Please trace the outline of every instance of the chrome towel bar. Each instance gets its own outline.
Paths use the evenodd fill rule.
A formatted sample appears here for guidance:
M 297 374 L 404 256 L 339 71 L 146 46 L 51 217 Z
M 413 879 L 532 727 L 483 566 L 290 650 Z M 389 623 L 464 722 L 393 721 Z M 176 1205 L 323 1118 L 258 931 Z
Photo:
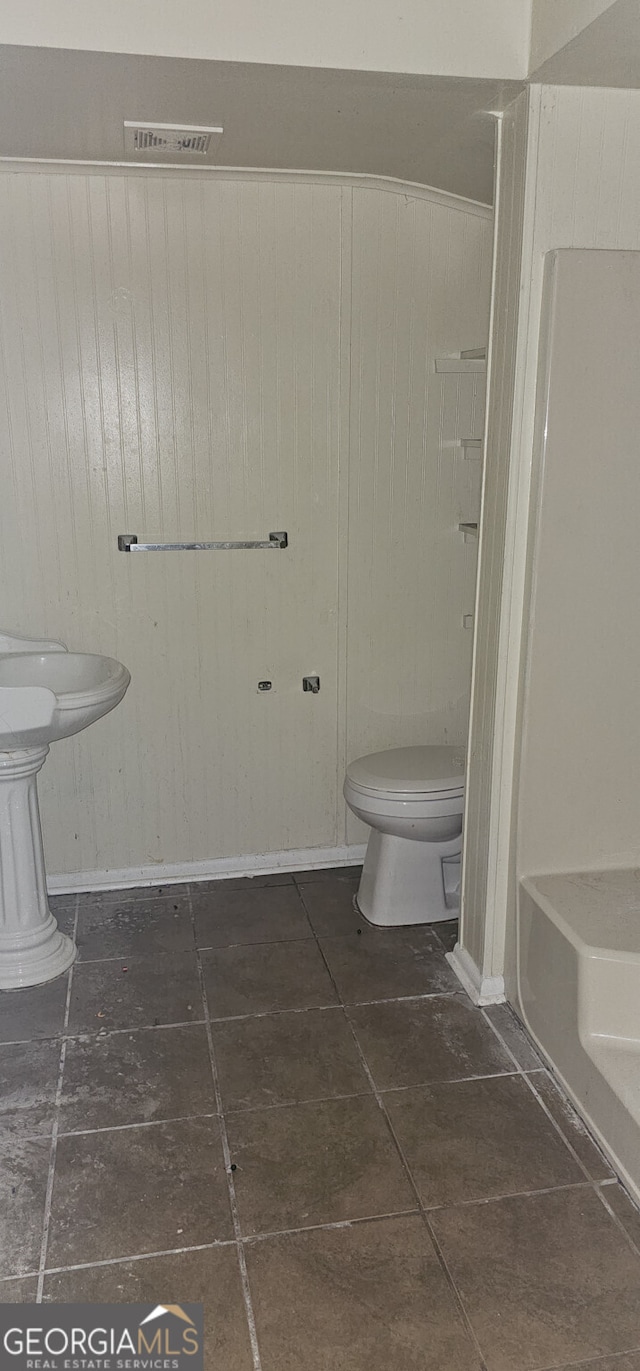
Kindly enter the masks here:
M 118 534 L 118 550 L 125 552 L 151 552 L 160 551 L 258 549 L 286 549 L 288 545 L 288 537 L 287 532 L 271 532 L 267 540 L 187 542 L 165 543 L 139 543 L 136 534 Z

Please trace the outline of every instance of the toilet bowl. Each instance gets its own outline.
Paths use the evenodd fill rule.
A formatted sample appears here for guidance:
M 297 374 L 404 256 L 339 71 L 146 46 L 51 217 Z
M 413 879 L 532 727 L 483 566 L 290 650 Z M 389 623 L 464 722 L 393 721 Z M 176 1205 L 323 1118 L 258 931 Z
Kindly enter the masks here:
M 381 926 L 415 925 L 453 918 L 458 912 L 465 759 L 463 749 L 444 746 L 422 746 L 387 750 L 355 760 L 348 766 L 343 794 L 351 811 L 371 829 L 356 902 L 361 913 L 372 923 Z

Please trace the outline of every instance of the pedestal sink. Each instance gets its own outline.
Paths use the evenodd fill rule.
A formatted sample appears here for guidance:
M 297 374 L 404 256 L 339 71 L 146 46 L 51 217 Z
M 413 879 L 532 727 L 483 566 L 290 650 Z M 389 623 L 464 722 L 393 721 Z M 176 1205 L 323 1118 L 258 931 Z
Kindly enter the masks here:
M 36 777 L 48 754 L 50 744 L 80 731 L 114 708 L 124 696 L 131 677 L 125 667 L 116 660 L 99 655 L 68 652 L 63 643 L 25 639 L 0 632 L 0 989 L 13 989 L 45 983 L 63 973 L 76 957 L 74 941 L 60 932 L 48 904 Z

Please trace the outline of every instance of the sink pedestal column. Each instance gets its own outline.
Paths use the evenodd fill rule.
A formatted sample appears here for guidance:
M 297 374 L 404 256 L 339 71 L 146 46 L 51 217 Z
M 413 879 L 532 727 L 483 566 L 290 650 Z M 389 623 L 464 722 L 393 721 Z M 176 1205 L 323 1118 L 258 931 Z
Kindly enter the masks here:
M 0 752 L 0 990 L 16 989 L 48 982 L 64 972 L 74 960 L 77 951 L 72 940 L 60 932 L 48 904 L 36 777 L 48 754 L 48 745 L 11 752 Z

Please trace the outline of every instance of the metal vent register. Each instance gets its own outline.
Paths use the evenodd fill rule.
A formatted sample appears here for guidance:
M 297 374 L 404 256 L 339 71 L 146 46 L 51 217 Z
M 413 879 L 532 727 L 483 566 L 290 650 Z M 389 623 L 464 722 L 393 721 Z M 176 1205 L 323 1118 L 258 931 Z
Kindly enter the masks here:
M 190 156 L 204 157 L 214 152 L 218 145 L 223 132 L 222 126 L 208 126 L 172 125 L 164 123 L 146 123 L 124 120 L 125 151 L 129 154 L 153 156 L 165 158 L 167 154 L 180 157 Z

